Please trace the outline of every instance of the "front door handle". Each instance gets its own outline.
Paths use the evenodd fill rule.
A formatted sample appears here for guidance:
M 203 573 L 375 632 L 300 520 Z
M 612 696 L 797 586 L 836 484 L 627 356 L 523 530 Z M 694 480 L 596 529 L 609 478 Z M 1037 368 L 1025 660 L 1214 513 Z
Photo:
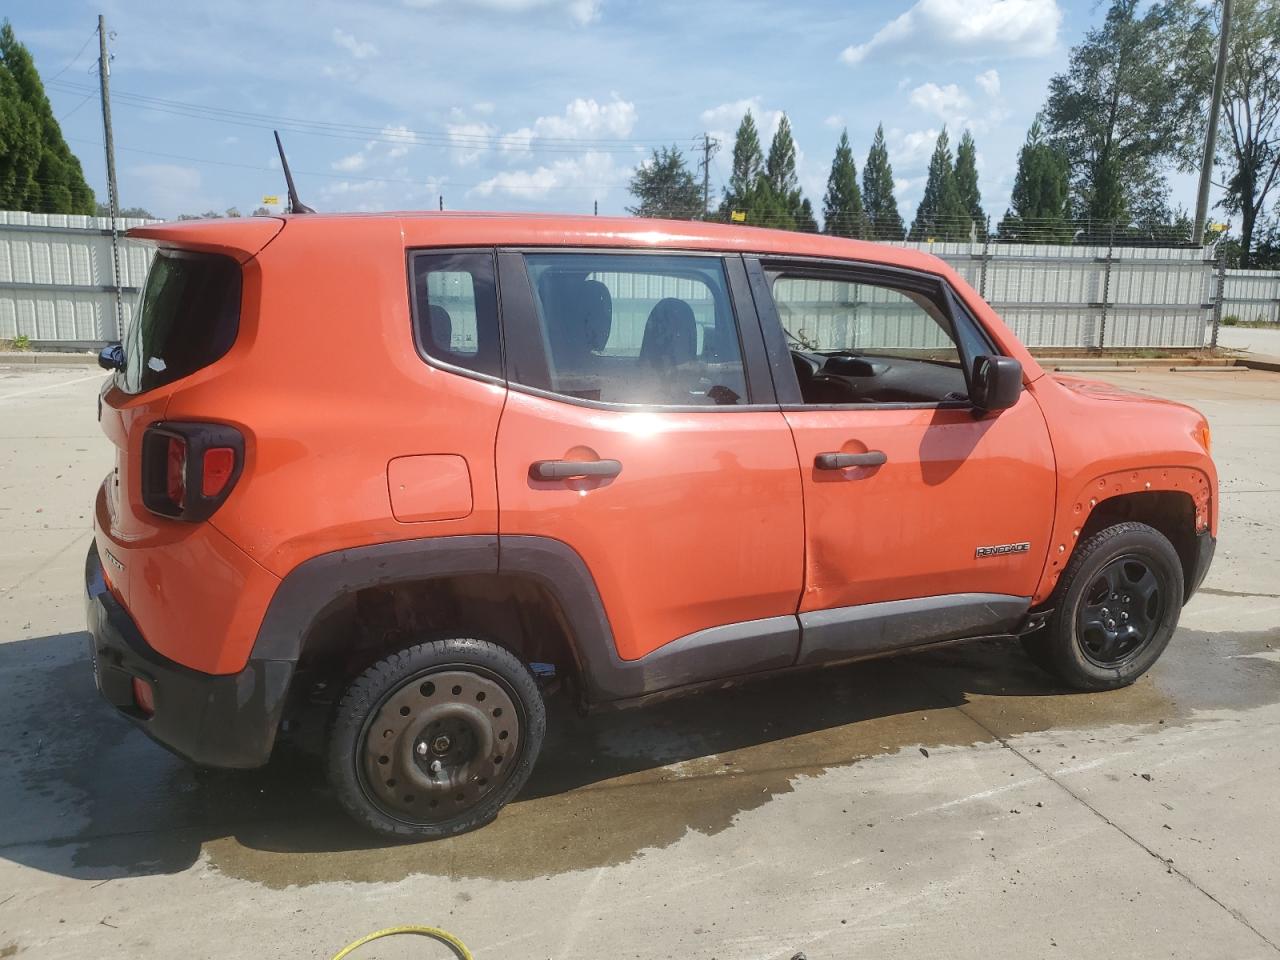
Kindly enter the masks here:
M 551 460 L 536 461 L 530 465 L 530 476 L 538 480 L 562 480 L 593 477 L 610 478 L 620 475 L 622 467 L 621 461 L 607 459 L 595 461 Z
M 816 469 L 825 470 L 840 470 L 853 467 L 872 467 L 881 465 L 887 462 L 887 456 L 883 451 L 874 450 L 859 454 L 836 452 L 819 453 L 815 456 L 814 465 Z

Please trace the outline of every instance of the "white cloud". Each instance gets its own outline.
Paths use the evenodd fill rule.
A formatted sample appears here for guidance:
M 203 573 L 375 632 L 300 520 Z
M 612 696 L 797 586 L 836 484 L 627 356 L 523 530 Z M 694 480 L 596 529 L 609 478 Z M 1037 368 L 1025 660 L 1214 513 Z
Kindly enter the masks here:
M 836 114 L 831 114 L 825 118 L 823 122 L 825 126 L 834 129 L 840 129 L 846 125 L 846 121 L 843 116 Z
M 1001 83 L 999 74 L 997 70 L 993 68 L 985 71 L 979 74 L 974 78 L 979 87 L 990 97 L 995 97 L 999 95 L 1001 91 Z
M 918 168 L 926 163 L 932 152 L 940 132 L 938 129 L 927 129 L 907 132 L 897 129 L 891 129 L 888 134 L 890 142 L 890 159 L 892 164 L 906 168 Z
M 450 5 L 462 10 L 469 8 L 477 8 L 507 14 L 518 14 L 540 10 L 564 11 L 573 21 L 584 25 L 598 19 L 600 14 L 601 0 L 469 0 L 465 4 L 454 0 L 404 0 L 406 6 L 420 8 L 431 8 Z
M 553 192 L 580 192 L 580 203 L 586 204 L 589 199 L 603 200 L 612 188 L 627 178 L 631 171 L 616 164 L 613 155 L 596 151 L 588 151 L 580 156 L 561 159 L 531 170 L 518 170 L 501 172 L 472 188 L 469 194 L 484 197 L 506 195 L 526 202 L 541 199 Z
M 354 59 L 365 60 L 377 54 L 377 48 L 373 43 L 359 40 L 353 35 L 335 27 L 332 32 L 333 42 L 338 46 L 348 51 Z
M 500 138 L 499 145 L 504 152 L 519 156 L 528 154 L 534 140 L 547 138 L 559 140 L 586 139 L 619 139 L 627 137 L 635 127 L 637 116 L 634 104 L 615 95 L 611 101 L 601 103 L 592 98 L 576 98 L 567 105 L 560 115 L 539 116 L 531 125 L 507 133 Z
M 342 157 L 331 164 L 332 168 L 341 172 L 354 173 L 367 168 L 371 163 L 388 161 L 405 157 L 416 142 L 415 134 L 405 125 L 387 125 L 380 131 L 377 139 L 369 140 L 360 150 Z
M 482 122 L 461 122 L 448 124 L 446 129 L 453 147 L 453 156 L 455 163 L 466 166 L 475 163 L 490 146 L 497 129 L 490 124 Z
M 840 55 L 840 59 L 853 66 L 871 59 L 930 62 L 950 60 L 977 60 L 1001 57 L 1040 57 L 1053 50 L 1062 18 L 1062 12 L 1056 0 L 918 0 L 911 8 L 882 27 L 866 42 L 848 46 Z
M 161 216 L 174 216 L 181 213 L 199 213 L 209 209 L 219 207 L 220 203 L 202 193 L 203 186 L 201 172 L 193 168 L 170 164 L 145 164 L 126 168 L 121 173 L 127 190 L 134 195 L 146 195 L 146 206 Z M 139 188 L 132 187 L 135 182 Z
M 909 96 L 911 104 L 926 112 L 934 114 L 945 120 L 954 117 L 971 106 L 970 98 L 954 83 L 941 86 L 931 82 L 927 82 L 913 89 Z

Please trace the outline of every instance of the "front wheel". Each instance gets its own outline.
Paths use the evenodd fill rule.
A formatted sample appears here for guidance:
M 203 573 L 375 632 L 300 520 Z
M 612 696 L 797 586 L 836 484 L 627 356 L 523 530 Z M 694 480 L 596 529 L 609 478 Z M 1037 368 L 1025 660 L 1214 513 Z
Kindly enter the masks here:
M 1178 555 L 1166 537 L 1152 527 L 1136 522 L 1124 522 L 1101 531 L 1077 547 L 1054 595 L 1054 611 L 1043 630 L 1023 641 L 1033 660 L 1069 686 L 1084 690 L 1110 690 L 1131 684 L 1154 664 L 1169 642 L 1178 622 L 1184 594 L 1183 572 Z
M 532 674 L 512 653 L 488 641 L 459 638 L 422 643 L 389 655 L 368 668 L 351 682 L 336 709 L 328 747 L 328 775 L 340 801 L 349 814 L 382 835 L 398 839 L 434 839 L 461 833 L 489 822 L 528 780 L 545 735 L 545 706 Z

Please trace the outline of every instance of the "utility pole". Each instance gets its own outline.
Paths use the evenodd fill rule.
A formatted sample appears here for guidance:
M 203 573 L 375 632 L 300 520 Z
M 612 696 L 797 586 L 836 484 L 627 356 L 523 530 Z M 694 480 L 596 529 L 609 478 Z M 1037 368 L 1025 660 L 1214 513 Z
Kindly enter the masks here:
M 719 149 L 720 143 L 717 139 L 711 138 L 707 132 L 702 135 L 702 146 L 703 158 L 701 162 L 703 177 L 704 217 L 709 214 L 709 171 L 711 159 Z
M 119 208 L 109 90 L 109 67 L 110 59 L 107 48 L 107 35 L 104 16 L 98 15 L 98 28 L 100 52 L 99 64 L 100 95 L 103 120 L 111 236 L 116 319 L 116 339 L 123 339 L 124 335 L 118 224 Z
M 1223 0 L 1222 14 L 1217 61 L 1205 143 L 1201 166 L 1192 241 L 1198 246 L 1202 244 L 1206 225 L 1208 206 L 1208 197 L 1215 154 L 1217 130 L 1228 58 L 1232 5 L 1232 0 Z

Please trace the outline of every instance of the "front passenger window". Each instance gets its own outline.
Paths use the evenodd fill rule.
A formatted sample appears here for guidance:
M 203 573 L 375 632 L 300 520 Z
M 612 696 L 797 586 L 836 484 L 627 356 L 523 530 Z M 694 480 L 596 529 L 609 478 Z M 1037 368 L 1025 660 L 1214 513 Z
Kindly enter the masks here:
M 930 296 L 917 291 L 869 282 L 774 273 L 770 276 L 775 304 L 790 345 L 803 400 L 807 404 L 932 403 L 966 400 L 968 396 L 962 354 L 953 335 L 950 320 Z

